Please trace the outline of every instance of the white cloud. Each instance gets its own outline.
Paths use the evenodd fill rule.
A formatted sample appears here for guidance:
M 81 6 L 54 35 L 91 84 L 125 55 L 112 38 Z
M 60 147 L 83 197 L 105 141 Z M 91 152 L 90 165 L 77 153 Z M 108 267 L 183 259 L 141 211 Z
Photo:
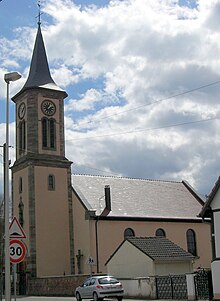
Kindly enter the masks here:
M 217 1 L 213 1 L 208 4 L 203 1 L 199 2 L 198 10 L 185 7 L 178 7 L 174 1 L 145 1 L 112 1 L 108 7 L 103 9 L 90 9 L 81 12 L 75 7 L 71 8 L 73 15 L 77 17 L 77 34 L 73 32 L 70 36 L 73 40 L 72 56 L 75 57 L 73 65 L 77 62 L 81 66 L 82 78 L 104 76 L 104 83 L 103 92 L 125 98 L 124 106 L 115 110 L 108 106 L 104 109 L 89 115 L 87 120 L 88 132 L 74 132 L 74 127 L 70 129 L 68 136 L 73 138 L 71 143 L 80 164 L 86 163 L 104 170 L 108 168 L 112 172 L 130 176 L 138 176 L 176 179 L 180 180 L 184 178 L 204 193 L 211 187 L 212 183 L 204 187 L 202 178 L 207 176 L 206 170 L 213 161 L 213 154 L 219 161 L 219 153 L 209 149 L 215 147 L 217 151 L 219 146 L 216 142 L 219 138 L 217 128 L 218 122 L 207 122 L 152 131 L 148 129 L 211 118 L 219 115 L 219 84 L 209 87 L 169 100 L 159 101 L 168 97 L 218 80 L 219 50 L 220 44 L 219 31 L 211 29 L 210 16 L 215 15 L 219 9 Z M 88 90 L 80 101 L 75 100 L 74 110 L 94 109 L 94 100 L 91 96 L 92 90 Z M 86 116 L 82 115 L 82 127 L 85 128 Z M 107 110 L 112 117 L 105 118 Z M 218 176 L 218 169 L 215 167 L 215 175 Z M 75 53 L 73 45 L 77 45 Z M 67 59 L 70 67 L 72 62 Z M 116 136 L 121 132 L 126 134 Z M 124 114 L 117 113 L 124 110 Z M 91 120 L 95 120 L 92 127 Z M 159 102 L 153 105 L 146 104 Z M 96 100 L 100 101 L 96 94 Z
M 218 0 L 197 0 L 197 7 L 179 6 L 177 0 L 138 0 L 110 1 L 108 6 L 100 8 L 95 6 L 79 7 L 69 0 L 45 1 L 43 9 L 52 19 L 53 24 L 42 24 L 42 30 L 53 77 L 58 85 L 64 87 L 69 94 L 65 108 L 67 157 L 79 165 L 77 171 L 96 172 L 88 167 L 96 168 L 98 173 L 104 171 L 126 176 L 178 180 L 186 179 L 203 193 L 208 193 L 219 174 L 220 145 L 219 120 L 179 126 L 175 125 L 219 116 L 219 106 L 220 84 L 212 85 L 187 94 L 177 95 L 219 80 L 220 50 L 220 29 L 218 19 L 220 8 Z M 3 54 L 1 61 L 4 68 L 11 66 L 27 69 L 36 30 L 25 28 L 18 31 L 15 40 L 10 41 L 3 39 L 1 50 Z M 9 55 L 6 51 L 7 47 L 11 50 Z

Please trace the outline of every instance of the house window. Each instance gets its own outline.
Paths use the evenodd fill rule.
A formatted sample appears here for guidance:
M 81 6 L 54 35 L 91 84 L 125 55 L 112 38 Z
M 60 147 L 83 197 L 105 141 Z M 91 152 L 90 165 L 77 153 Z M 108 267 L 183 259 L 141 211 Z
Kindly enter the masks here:
M 48 190 L 52 190 L 50 191 L 55 190 L 55 179 L 54 175 L 49 175 L 48 178 Z
M 42 144 L 43 148 L 46 148 L 55 149 L 55 141 L 56 135 L 55 120 L 53 119 L 43 118 L 42 121 Z
M 162 228 L 158 228 L 156 231 L 155 235 L 161 237 L 166 237 L 166 233 L 165 232 Z
M 188 229 L 186 234 L 187 240 L 187 246 L 188 252 L 195 256 L 197 255 L 196 242 L 196 238 L 194 230 L 190 229 Z
M 124 235 L 125 240 L 126 238 L 135 236 L 135 233 L 133 229 L 129 228 L 127 228 L 126 230 L 125 228 Z
M 22 193 L 23 187 L 23 186 L 22 183 L 23 185 L 22 181 L 22 177 L 20 177 L 19 180 L 19 193 Z
M 18 134 L 19 140 L 19 144 L 18 142 L 19 148 L 19 154 L 21 154 L 25 151 L 26 143 L 26 124 L 24 120 L 20 122 L 18 126 L 19 136 Z

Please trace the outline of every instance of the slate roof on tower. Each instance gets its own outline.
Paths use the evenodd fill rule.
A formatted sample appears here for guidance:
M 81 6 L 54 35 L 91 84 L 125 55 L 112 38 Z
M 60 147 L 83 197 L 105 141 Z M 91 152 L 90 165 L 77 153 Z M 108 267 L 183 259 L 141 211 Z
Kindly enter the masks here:
M 59 87 L 58 87 L 54 81 L 51 76 L 47 58 L 45 47 L 42 34 L 41 31 L 40 23 L 39 23 L 33 52 L 32 57 L 29 74 L 26 82 L 20 92 L 16 93 L 18 94 L 13 97 L 13 99 L 20 94 L 26 90 L 26 89 L 41 88 L 49 89 L 63 92 L 66 98 L 67 94 L 67 93 Z
M 204 203 L 203 199 L 193 190 L 189 184 L 184 181 L 180 182 L 168 181 L 162 181 L 139 179 L 112 177 L 81 175 L 72 175 L 73 189 L 86 210 L 95 212 L 96 215 L 100 215 L 103 211 L 105 207 L 104 190 L 105 185 L 109 185 L 111 193 L 111 210 L 106 218 L 132 218 L 136 219 L 140 218 L 153 219 L 178 219 L 200 221 L 202 220 L 196 215 L 198 215 Z

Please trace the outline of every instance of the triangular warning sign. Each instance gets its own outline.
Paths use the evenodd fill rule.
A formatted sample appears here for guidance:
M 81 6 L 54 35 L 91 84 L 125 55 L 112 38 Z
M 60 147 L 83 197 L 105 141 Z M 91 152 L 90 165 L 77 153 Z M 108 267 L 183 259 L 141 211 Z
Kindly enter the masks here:
M 10 239 L 12 238 L 16 238 L 20 239 L 22 238 L 26 238 L 26 235 L 24 231 L 16 217 L 15 216 L 12 220 L 12 221 L 9 228 L 9 235 Z

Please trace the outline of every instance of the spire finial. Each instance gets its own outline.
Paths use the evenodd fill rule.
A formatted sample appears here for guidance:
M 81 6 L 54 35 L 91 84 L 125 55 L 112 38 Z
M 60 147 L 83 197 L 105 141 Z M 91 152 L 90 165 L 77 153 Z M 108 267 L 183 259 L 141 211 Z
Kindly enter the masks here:
M 42 16 L 41 7 L 41 2 L 42 1 L 38 0 L 38 4 L 37 2 L 38 8 L 38 24 L 40 27 L 41 23 L 41 14 Z

